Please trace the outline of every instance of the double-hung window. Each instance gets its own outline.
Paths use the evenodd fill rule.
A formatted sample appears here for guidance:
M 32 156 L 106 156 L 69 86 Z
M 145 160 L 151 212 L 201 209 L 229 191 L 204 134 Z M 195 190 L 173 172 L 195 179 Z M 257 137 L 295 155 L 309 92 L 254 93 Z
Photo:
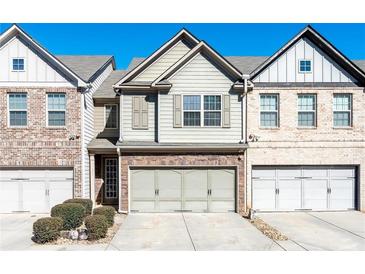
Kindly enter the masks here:
M 65 120 L 66 116 L 66 97 L 64 93 L 49 93 L 48 95 L 47 93 L 48 122 L 48 126 L 53 127 L 60 127 L 65 126 L 66 122 Z
M 301 127 L 315 127 L 316 125 L 316 95 L 312 94 L 299 94 L 298 97 L 298 126 Z
M 222 99 L 221 95 L 183 95 L 183 122 L 184 126 L 198 127 L 202 126 L 209 127 L 220 127 L 222 118 Z
M 352 116 L 352 98 L 351 94 L 334 94 L 333 109 L 333 116 L 334 122 L 333 120 L 334 127 L 350 127 L 352 122 L 351 120 Z
M 15 71 L 24 71 L 25 69 L 24 58 L 13 58 L 12 61 L 12 70 Z
M 183 98 L 183 122 L 184 126 L 201 126 L 201 96 L 199 95 L 184 95 Z
M 273 128 L 278 127 L 279 123 L 279 112 L 278 105 L 279 95 L 277 94 L 261 94 L 260 97 L 260 126 L 263 127 Z
M 9 105 L 9 126 L 15 126 L 13 127 L 22 126 L 27 126 L 27 94 L 25 93 L 10 93 L 9 95 L 8 93 Z
M 105 105 L 105 128 L 108 129 L 117 129 L 118 127 L 118 106 L 115 104 L 107 104 L 109 105 Z

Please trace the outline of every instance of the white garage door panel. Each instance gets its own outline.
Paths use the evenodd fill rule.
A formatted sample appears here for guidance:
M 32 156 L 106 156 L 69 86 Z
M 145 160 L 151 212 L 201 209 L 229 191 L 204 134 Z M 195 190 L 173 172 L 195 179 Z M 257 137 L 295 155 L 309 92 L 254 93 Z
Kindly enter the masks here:
M 284 210 L 299 209 L 301 208 L 301 181 L 297 179 L 295 180 L 288 180 L 280 179 L 278 182 L 279 189 L 279 193 L 278 206 L 280 210 Z
M 193 200 L 207 200 L 208 179 L 206 170 L 184 170 L 184 196 L 186 201 Z
M 177 170 L 156 170 L 158 180 L 157 184 L 158 190 L 158 194 L 159 206 L 158 211 L 168 212 L 172 212 L 177 211 L 182 209 L 181 196 L 182 195 L 181 190 L 182 178 L 181 171 Z
M 131 210 L 143 211 L 147 212 L 151 212 L 155 211 L 155 185 L 154 170 L 134 170 L 131 174 L 131 182 L 133 182 L 131 185 Z
M 309 179 L 305 179 L 303 183 L 303 208 L 308 209 L 315 209 L 320 210 L 327 209 L 327 180 Z
M 266 167 L 252 168 L 253 208 L 257 210 L 280 211 L 303 209 L 310 210 L 340 210 L 355 209 L 355 167 L 339 167 L 333 166 L 271 167 Z
M 55 169 L 46 170 L 42 169 L 8 169 L 0 171 L 0 212 L 7 213 L 17 211 L 29 211 L 33 213 L 48 213 L 55 204 L 61 203 L 65 200 L 73 197 L 73 170 Z
M 227 169 L 219 169 L 215 170 L 208 170 L 208 179 L 210 186 L 211 192 L 210 196 L 209 211 L 214 212 L 223 212 L 234 211 L 235 207 L 235 183 L 234 185 L 235 179 L 235 171 Z
M 270 180 L 264 179 L 262 180 L 253 180 L 253 195 L 254 207 L 257 209 L 266 210 L 270 210 L 274 208 L 275 208 L 276 200 L 275 193 L 276 185 L 276 181 L 274 180 Z
M 330 188 L 331 186 L 331 194 L 330 205 L 329 205 L 331 209 L 353 209 L 355 208 L 354 199 L 353 200 L 354 194 L 354 180 L 352 179 L 333 179 L 332 178 Z
M 10 181 L 0 181 L 0 213 L 7 213 L 13 211 L 20 211 L 21 209 L 19 202 L 20 202 L 19 198 L 20 192 L 20 185 L 18 181 L 12 181 L 8 180 Z

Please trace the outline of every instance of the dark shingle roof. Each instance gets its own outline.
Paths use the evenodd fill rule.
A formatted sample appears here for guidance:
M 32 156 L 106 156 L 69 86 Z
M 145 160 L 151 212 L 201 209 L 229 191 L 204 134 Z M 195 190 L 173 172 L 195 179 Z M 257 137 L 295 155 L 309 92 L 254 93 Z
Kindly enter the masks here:
M 94 92 L 93 97 L 94 98 L 115 98 L 116 94 L 113 89 L 113 85 L 119 81 L 125 74 L 127 70 L 114 70 L 116 71 L 112 71 L 110 75 L 106 78 L 99 88 Z
M 127 71 L 131 71 L 132 70 L 140 64 L 141 62 L 145 60 L 145 58 L 141 57 L 133 57 L 129 65 L 128 66 Z
M 269 57 L 265 56 L 225 56 L 226 59 L 234 66 L 238 69 L 244 74 L 249 74 L 256 68 L 264 62 Z
M 353 63 L 358 66 L 361 70 L 365 72 L 365 60 L 352 60 Z
M 88 82 L 93 75 L 105 64 L 114 56 L 108 55 L 56 55 L 56 59 L 57 58 L 76 74 L 85 81 Z

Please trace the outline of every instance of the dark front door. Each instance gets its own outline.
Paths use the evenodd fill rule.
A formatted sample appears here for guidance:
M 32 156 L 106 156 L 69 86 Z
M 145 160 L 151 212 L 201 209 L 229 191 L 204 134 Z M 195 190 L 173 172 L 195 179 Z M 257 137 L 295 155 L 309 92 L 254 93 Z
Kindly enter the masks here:
M 106 204 L 118 204 L 118 158 L 104 158 L 104 188 L 103 203 Z

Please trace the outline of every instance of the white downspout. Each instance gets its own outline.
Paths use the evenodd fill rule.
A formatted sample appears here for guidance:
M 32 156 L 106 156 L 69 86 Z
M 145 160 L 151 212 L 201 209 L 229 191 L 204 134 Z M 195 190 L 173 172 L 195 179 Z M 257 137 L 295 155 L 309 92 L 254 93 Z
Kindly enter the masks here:
M 240 143 L 246 143 L 247 139 L 246 125 L 247 116 L 246 118 L 247 99 L 247 80 L 246 78 L 242 78 L 244 87 L 244 92 L 245 93 L 241 94 L 241 132 L 241 138 Z

